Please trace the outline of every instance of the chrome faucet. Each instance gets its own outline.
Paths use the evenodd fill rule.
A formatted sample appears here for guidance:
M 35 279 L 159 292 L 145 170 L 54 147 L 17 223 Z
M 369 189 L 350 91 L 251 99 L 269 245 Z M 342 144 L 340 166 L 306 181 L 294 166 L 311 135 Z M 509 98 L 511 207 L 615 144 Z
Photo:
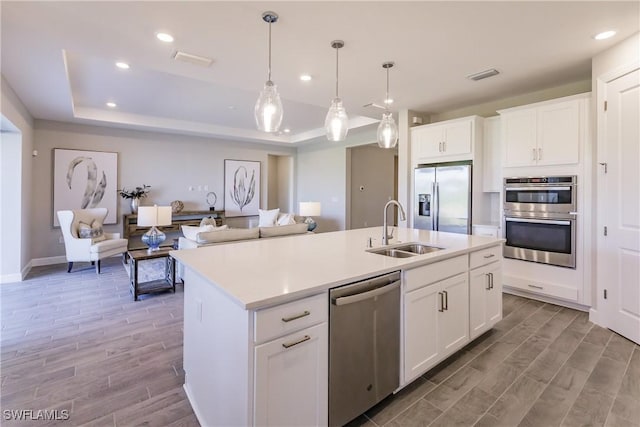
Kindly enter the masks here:
M 382 245 L 388 245 L 388 240 L 394 236 L 388 234 L 387 212 L 389 205 L 395 205 L 399 208 L 400 218 L 402 221 L 406 220 L 405 211 L 401 204 L 395 200 L 390 200 L 385 204 L 383 216 L 383 230 Z

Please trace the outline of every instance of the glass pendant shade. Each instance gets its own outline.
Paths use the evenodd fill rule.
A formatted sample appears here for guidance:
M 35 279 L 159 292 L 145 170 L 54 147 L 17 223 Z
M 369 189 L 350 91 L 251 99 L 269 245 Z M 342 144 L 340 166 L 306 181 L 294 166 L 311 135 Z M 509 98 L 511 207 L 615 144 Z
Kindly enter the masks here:
M 342 141 L 345 139 L 348 132 L 348 116 L 340 98 L 334 98 L 331 103 L 331 105 L 325 119 L 325 131 L 328 140 L 333 142 Z
M 379 147 L 388 149 L 396 147 L 398 139 L 398 128 L 393 117 L 391 112 L 385 112 L 379 125 L 377 131 L 377 139 Z
M 255 105 L 255 109 L 254 109 L 257 128 L 262 131 L 271 133 L 272 132 L 277 132 L 281 125 L 283 117 L 283 109 L 280 97 L 277 91 L 277 86 L 270 80 L 265 83 L 265 85 Z

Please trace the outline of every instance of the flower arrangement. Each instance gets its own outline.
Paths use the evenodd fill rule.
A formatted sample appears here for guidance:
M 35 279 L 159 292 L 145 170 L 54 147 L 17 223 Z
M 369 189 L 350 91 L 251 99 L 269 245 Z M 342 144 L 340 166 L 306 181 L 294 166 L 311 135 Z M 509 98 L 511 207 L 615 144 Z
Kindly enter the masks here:
M 141 187 L 139 186 L 134 189 L 129 191 L 124 188 L 118 191 L 120 196 L 125 199 L 138 199 L 145 198 L 150 190 L 151 186 L 142 184 L 144 185 Z

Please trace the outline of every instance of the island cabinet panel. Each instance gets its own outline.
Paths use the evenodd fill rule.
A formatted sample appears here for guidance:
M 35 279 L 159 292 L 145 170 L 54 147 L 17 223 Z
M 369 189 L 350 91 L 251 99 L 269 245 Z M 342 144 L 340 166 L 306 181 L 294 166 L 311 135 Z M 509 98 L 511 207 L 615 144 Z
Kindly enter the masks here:
M 322 426 L 328 423 L 328 344 L 327 339 L 328 327 L 326 322 L 274 340 L 255 347 L 255 425 L 268 426 L 298 425 L 303 426 Z
M 404 381 L 408 383 L 425 372 L 436 364 L 468 342 L 469 336 L 468 310 L 469 298 L 468 275 L 466 269 L 461 274 L 430 284 L 404 294 L 404 340 L 405 344 L 404 359 Z
M 501 262 L 497 261 L 487 265 L 471 270 L 470 275 L 470 338 L 473 339 L 490 329 L 502 318 L 502 306 L 501 302 L 502 298 L 502 267 Z

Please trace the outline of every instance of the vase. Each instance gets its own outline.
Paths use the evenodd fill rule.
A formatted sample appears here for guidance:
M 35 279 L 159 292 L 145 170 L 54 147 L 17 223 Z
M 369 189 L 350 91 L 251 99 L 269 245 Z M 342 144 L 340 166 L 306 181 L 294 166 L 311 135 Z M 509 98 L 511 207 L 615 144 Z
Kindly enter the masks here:
M 132 214 L 137 214 L 139 205 L 140 203 L 140 199 L 138 198 L 132 198 L 131 201 L 131 208 Z

